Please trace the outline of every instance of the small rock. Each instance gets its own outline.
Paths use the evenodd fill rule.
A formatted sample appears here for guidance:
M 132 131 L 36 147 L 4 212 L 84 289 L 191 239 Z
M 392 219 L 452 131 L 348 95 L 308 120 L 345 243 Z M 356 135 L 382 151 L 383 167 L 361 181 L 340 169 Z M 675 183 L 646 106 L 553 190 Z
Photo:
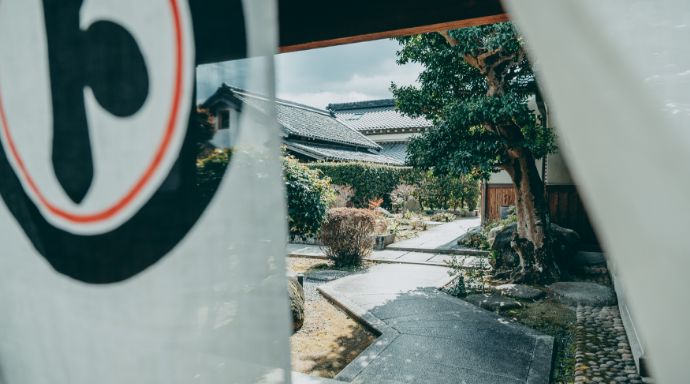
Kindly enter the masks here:
M 384 217 L 391 218 L 395 216 L 389 211 L 384 208 L 380 207 L 377 207 L 376 210 L 378 212 L 384 216 Z
M 480 307 L 491 311 L 495 311 L 500 309 L 504 310 L 517 308 L 522 306 L 519 302 L 515 300 L 501 295 L 495 294 L 472 294 L 464 298 L 464 300 L 470 303 Z
M 299 283 L 297 278 L 293 276 L 288 276 L 288 291 L 293 323 L 293 331 L 296 332 L 301 329 L 304 322 L 305 314 L 304 308 L 305 302 L 303 287 Z
M 502 295 L 525 300 L 537 300 L 544 296 L 544 292 L 538 289 L 531 287 L 527 285 L 519 284 L 505 284 L 494 287 L 494 290 Z

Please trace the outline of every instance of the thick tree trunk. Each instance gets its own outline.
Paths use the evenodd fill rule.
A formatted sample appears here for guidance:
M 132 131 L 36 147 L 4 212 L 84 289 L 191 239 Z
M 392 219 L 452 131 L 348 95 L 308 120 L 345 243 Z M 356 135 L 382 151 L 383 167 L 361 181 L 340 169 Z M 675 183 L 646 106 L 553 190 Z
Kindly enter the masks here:
M 543 183 L 536 167 L 535 160 L 529 151 L 523 149 L 518 151 L 517 156 L 505 168 L 511 176 L 515 187 L 516 197 L 517 232 L 511 244 L 513 249 L 518 255 L 520 259 L 520 268 L 512 274 L 511 279 L 516 282 L 540 282 L 557 280 L 560 272 L 554 260 L 549 239 L 549 219 L 547 206 L 544 195 Z

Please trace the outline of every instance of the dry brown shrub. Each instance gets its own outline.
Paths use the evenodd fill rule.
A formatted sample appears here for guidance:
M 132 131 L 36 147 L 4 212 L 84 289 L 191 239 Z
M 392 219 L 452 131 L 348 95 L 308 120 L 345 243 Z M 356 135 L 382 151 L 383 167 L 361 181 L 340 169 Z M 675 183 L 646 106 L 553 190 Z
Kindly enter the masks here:
M 326 255 L 333 259 L 337 266 L 356 266 L 361 264 L 362 259 L 370 254 L 373 249 L 374 241 L 372 235 L 374 231 L 376 221 L 376 217 L 372 210 L 351 208 L 334 208 L 329 210 L 327 218 L 321 229 L 321 240 L 326 248 Z

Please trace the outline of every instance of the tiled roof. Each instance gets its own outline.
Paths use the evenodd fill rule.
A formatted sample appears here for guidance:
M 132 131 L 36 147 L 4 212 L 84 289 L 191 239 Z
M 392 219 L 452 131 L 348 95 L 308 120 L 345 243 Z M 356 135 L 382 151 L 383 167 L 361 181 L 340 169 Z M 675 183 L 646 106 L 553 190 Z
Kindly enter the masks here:
M 355 102 L 339 103 L 335 103 L 327 105 L 327 109 L 335 112 L 351 110 L 356 109 L 371 108 L 388 107 L 394 107 L 395 103 L 394 99 L 381 99 L 379 100 L 371 100 Z
M 317 160 L 344 161 L 356 161 L 377 163 L 395 165 L 403 165 L 405 161 L 400 161 L 394 158 L 386 156 L 382 154 L 370 151 L 362 151 L 350 150 L 343 148 L 338 148 L 303 142 L 295 142 L 287 140 L 285 144 L 288 150 L 308 156 Z
M 380 154 L 394 159 L 403 164 L 405 163 L 407 155 L 407 149 L 408 145 L 405 143 L 381 143 L 382 150 L 381 148 Z
M 379 145 L 349 126 L 337 120 L 327 111 L 288 101 L 276 99 L 276 111 L 277 119 L 289 136 L 294 136 L 363 148 L 380 149 Z M 245 103 L 264 111 L 268 106 L 268 98 L 223 84 L 221 88 L 202 105 L 207 107 L 223 94 L 230 94 Z
M 335 104 L 331 104 L 327 107 L 330 111 L 334 112 L 337 118 L 344 123 L 359 131 L 382 130 L 404 128 L 427 128 L 432 126 L 431 122 L 423 117 L 415 118 L 405 116 L 396 110 L 394 100 L 390 99 L 378 100 Z

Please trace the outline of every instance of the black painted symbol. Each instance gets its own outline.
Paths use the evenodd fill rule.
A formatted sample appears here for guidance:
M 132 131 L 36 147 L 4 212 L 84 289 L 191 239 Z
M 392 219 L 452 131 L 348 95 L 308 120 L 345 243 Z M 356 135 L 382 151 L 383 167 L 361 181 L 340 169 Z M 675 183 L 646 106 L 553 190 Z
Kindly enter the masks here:
M 93 161 L 84 102 L 84 87 L 90 87 L 99 104 L 107 111 L 118 117 L 126 117 L 135 114 L 144 103 L 148 94 L 149 81 L 145 61 L 137 43 L 129 32 L 119 25 L 108 21 L 96 21 L 85 31 L 80 28 L 79 15 L 84 0 L 43 0 L 49 57 L 54 126 L 52 157 L 56 177 L 69 197 L 76 203 L 81 202 L 88 192 L 94 177 Z

